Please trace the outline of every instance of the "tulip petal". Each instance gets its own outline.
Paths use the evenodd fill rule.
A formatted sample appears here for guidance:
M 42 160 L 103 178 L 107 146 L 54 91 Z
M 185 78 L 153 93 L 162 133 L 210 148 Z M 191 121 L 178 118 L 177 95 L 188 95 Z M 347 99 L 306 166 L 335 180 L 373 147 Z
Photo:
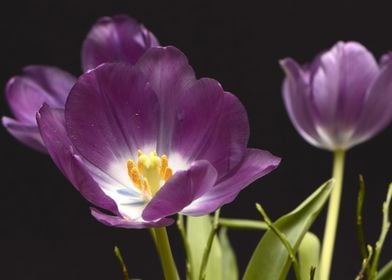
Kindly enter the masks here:
M 387 63 L 382 69 L 379 75 L 370 88 L 368 94 L 364 103 L 364 107 L 355 132 L 353 138 L 353 145 L 367 140 L 379 132 L 391 122 L 392 118 L 392 63 Z
M 386 66 L 392 62 L 392 53 L 391 51 L 386 53 L 380 58 L 380 67 L 382 67 Z
M 21 122 L 7 117 L 2 117 L 2 123 L 9 133 L 18 140 L 22 143 L 32 148 L 42 152 L 47 153 L 45 146 L 43 142 L 37 126 L 33 124 Z
M 201 159 L 208 160 L 222 177 L 229 170 L 236 166 L 242 158 L 245 151 L 249 135 L 249 126 L 246 112 L 243 106 L 237 98 L 230 93 L 224 91 L 217 81 L 205 78 L 198 81 L 182 96 L 178 106 L 177 117 L 171 146 L 171 150 L 177 152 L 190 162 Z
M 7 84 L 6 91 L 6 97 L 11 110 L 16 119 L 25 123 L 36 124 L 36 114 L 44 103 L 46 103 L 52 107 L 63 108 L 67 97 L 71 88 L 74 84 L 76 80 L 72 75 L 60 69 L 54 67 L 33 65 L 24 68 L 24 75 L 11 78 Z
M 71 143 L 66 133 L 64 123 L 64 111 L 60 109 L 53 109 L 46 105 L 45 104 L 37 115 L 37 119 L 42 137 L 51 156 L 55 163 L 66 177 L 67 177 L 77 190 L 90 202 L 97 206 L 117 214 L 118 210 L 115 202 L 103 192 L 96 182 L 90 175 L 90 173 L 77 157 L 74 151 Z
M 185 55 L 178 49 L 170 47 L 158 47 L 149 49 L 136 65 L 146 76 L 158 98 L 161 110 L 160 115 L 160 130 L 157 147 L 158 154 L 166 154 L 170 151 L 169 147 L 171 142 L 172 132 L 174 128 L 177 108 L 180 97 L 187 89 L 191 87 L 196 80 L 195 75 Z
M 154 151 L 158 130 L 159 105 L 155 94 L 142 74 L 133 67 L 127 64 L 118 63 L 116 64 L 105 64 L 81 76 L 71 92 L 66 105 L 65 114 L 67 132 L 73 144 L 79 153 L 91 163 L 122 182 L 129 181 L 125 172 L 119 172 L 118 166 L 126 168 L 127 160 L 137 158 L 137 150 L 140 149 L 146 152 L 147 148 Z
M 338 135 L 340 131 L 352 129 L 356 124 L 361 111 L 363 102 L 368 88 L 378 74 L 379 68 L 375 59 L 371 53 L 364 47 L 358 43 L 354 42 L 339 42 L 331 49 L 320 56 L 319 66 L 314 74 L 313 79 L 312 98 L 318 114 L 319 120 L 323 127 L 329 131 L 329 134 L 338 138 L 342 136 Z
M 151 221 L 165 217 L 176 213 L 188 205 L 194 200 L 201 196 L 205 193 L 214 185 L 217 178 L 217 171 L 206 161 L 196 161 L 188 170 L 176 172 L 157 193 L 147 205 L 142 214 L 143 219 Z
M 164 227 L 169 225 L 173 223 L 175 221 L 172 219 L 168 218 L 164 218 L 157 221 L 149 221 L 129 220 L 122 218 L 118 216 L 112 216 L 105 214 L 98 210 L 94 208 L 91 208 L 91 214 L 100 222 L 108 226 L 110 226 L 129 229 L 132 228 L 137 229 L 155 227 Z
M 139 58 L 143 55 L 145 51 L 151 47 L 160 45 L 154 35 L 142 25 L 135 20 L 125 15 L 118 15 L 113 17 L 103 17 L 96 22 L 88 34 L 82 46 L 82 67 L 85 72 L 96 67 L 105 62 L 126 62 L 131 64 L 135 64 Z
M 310 90 L 305 74 L 297 63 L 288 57 L 280 62 L 282 67 L 286 73 L 287 76 L 283 84 L 283 99 L 290 118 L 298 132 L 310 143 L 316 146 L 320 146 L 320 140 L 315 127 L 313 114 L 309 104 L 310 94 Z
M 201 197 L 195 200 L 181 211 L 182 214 L 194 216 L 203 215 L 214 211 L 225 204 L 229 203 L 235 199 L 239 192 L 251 183 L 274 170 L 280 164 L 280 158 L 277 157 L 266 151 L 254 149 L 248 149 L 245 157 L 241 164 L 229 175 L 218 183 Z

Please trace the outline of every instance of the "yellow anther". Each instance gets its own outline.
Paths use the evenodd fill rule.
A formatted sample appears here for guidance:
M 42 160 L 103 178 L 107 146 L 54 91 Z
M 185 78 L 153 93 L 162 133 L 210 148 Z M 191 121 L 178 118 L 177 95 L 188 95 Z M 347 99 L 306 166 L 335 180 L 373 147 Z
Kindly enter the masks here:
M 163 180 L 164 178 L 164 177 L 166 170 L 168 167 L 168 159 L 166 155 L 162 155 L 161 158 L 161 166 L 160 175 Z
M 149 154 L 145 154 L 140 150 L 137 151 L 138 159 L 136 163 L 132 160 L 128 160 L 127 164 L 128 170 L 128 174 L 131 180 L 135 186 L 145 194 L 145 196 L 150 197 L 150 198 L 156 194 L 160 188 L 173 174 L 173 170 L 169 167 L 168 158 L 165 154 L 159 157 L 157 153 L 153 151 Z
M 163 177 L 164 181 L 166 181 L 170 179 L 171 176 L 172 178 L 173 172 L 171 168 L 166 168 L 164 178 Z
M 127 163 L 128 174 L 130 178 L 132 177 L 131 174 L 131 170 L 132 170 L 134 166 L 134 162 L 132 160 L 128 160 Z
M 131 170 L 130 175 L 132 182 L 140 189 L 142 187 L 142 183 L 139 172 L 138 172 L 137 168 L 133 167 Z
M 138 169 L 141 174 L 143 171 L 143 164 L 139 159 L 137 163 L 138 165 Z

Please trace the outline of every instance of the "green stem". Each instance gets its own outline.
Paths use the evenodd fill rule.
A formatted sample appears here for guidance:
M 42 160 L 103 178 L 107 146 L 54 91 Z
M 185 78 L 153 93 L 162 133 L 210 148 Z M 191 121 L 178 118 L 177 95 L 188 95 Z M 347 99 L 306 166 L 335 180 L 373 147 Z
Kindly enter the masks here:
M 226 227 L 232 229 L 237 229 L 244 230 L 242 229 L 253 230 L 266 230 L 269 228 L 267 224 L 263 222 L 254 220 L 233 219 L 225 218 L 219 218 L 219 222 L 218 220 L 219 226 L 221 226 Z
M 173 258 L 169 241 L 165 226 L 160 228 L 157 228 L 153 229 L 155 240 L 156 247 L 159 254 L 164 274 L 166 280 L 179 280 L 179 278 L 176 266 Z
M 129 274 L 126 266 L 123 259 L 120 249 L 116 246 L 114 248 L 115 257 L 116 256 L 122 268 L 122 271 L 124 280 L 129 280 Z
M 369 266 L 369 264 L 371 260 L 373 253 L 373 248 L 369 245 L 368 244 L 366 256 L 363 260 L 362 262 L 362 266 L 360 271 L 356 277 L 355 280 L 364 280 L 366 276 L 366 271 L 368 270 Z M 369 279 L 371 279 L 370 277 Z
M 257 209 L 263 217 L 265 221 L 268 226 L 275 234 L 279 239 L 286 249 L 292 262 L 293 267 L 295 274 L 297 280 L 302 280 L 297 258 L 294 250 L 284 234 L 276 227 L 270 219 L 265 211 L 260 204 L 256 203 L 256 207 Z
M 390 184 L 388 190 L 387 197 L 384 203 L 383 204 L 383 216 L 382 229 L 378 241 L 376 242 L 374 255 L 373 262 L 371 267 L 369 279 L 375 279 L 376 277 L 378 268 L 379 260 L 383 245 L 391 225 L 389 218 L 390 205 L 392 197 L 392 184 Z
M 219 222 L 220 209 L 219 209 L 215 212 L 210 234 L 208 238 L 206 246 L 204 251 L 200 269 L 199 280 L 204 280 L 206 277 L 206 270 L 208 262 L 209 257 L 214 239 L 219 225 L 218 220 Z
M 360 251 L 361 253 L 363 262 L 367 262 L 365 267 L 367 276 L 369 276 L 370 272 L 369 265 L 368 266 L 369 260 L 369 250 L 367 249 L 364 232 L 363 225 L 363 219 L 362 215 L 363 207 L 365 196 L 365 184 L 364 179 L 362 175 L 360 175 L 359 178 L 359 190 L 357 199 L 356 216 L 356 223 L 357 233 Z M 360 274 L 359 277 L 361 277 Z
M 338 221 L 339 211 L 341 198 L 343 177 L 344 170 L 345 152 L 346 151 L 338 150 L 334 152 L 333 171 L 334 185 L 329 202 L 326 224 L 322 249 L 320 264 L 320 280 L 328 280 L 330 275 L 335 240 Z
M 192 280 L 193 280 L 194 276 L 193 278 L 192 256 L 191 252 L 190 245 L 186 236 L 186 232 L 185 228 L 184 219 L 183 215 L 179 214 L 178 213 L 177 226 L 179 231 L 182 239 L 185 253 L 186 257 L 186 265 L 187 279 Z

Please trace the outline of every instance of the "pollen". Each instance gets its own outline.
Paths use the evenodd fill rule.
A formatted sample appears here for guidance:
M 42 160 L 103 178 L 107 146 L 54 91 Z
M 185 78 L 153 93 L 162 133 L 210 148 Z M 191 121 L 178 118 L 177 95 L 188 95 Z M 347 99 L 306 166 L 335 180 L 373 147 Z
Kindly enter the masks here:
M 169 166 L 169 161 L 167 156 L 163 154 L 160 158 L 157 153 L 154 151 L 149 154 L 145 154 L 140 150 L 138 150 L 138 158 L 136 163 L 131 159 L 127 161 L 128 175 L 135 187 L 139 189 L 143 194 L 150 198 L 155 195 L 160 188 L 165 182 L 171 178 L 173 174 L 173 170 Z

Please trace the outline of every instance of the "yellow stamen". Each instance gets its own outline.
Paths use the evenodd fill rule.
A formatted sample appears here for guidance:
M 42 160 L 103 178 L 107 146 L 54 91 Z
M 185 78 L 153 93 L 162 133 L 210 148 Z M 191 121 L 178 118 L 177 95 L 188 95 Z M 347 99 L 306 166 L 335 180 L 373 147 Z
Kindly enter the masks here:
M 168 167 L 168 159 L 166 155 L 162 155 L 161 158 L 161 166 L 160 175 L 163 180 L 164 178 L 164 177 L 166 170 Z
M 165 154 L 159 157 L 155 151 L 151 152 L 149 155 L 145 154 L 140 150 L 137 151 L 138 159 L 136 164 L 133 160 L 128 160 L 127 165 L 128 170 L 128 174 L 131 180 L 136 187 L 143 192 L 146 196 L 150 198 L 156 194 L 160 188 L 173 174 L 173 170 L 169 167 L 168 158 Z
M 132 160 L 128 160 L 127 163 L 128 174 L 130 178 L 132 178 L 131 174 L 131 170 L 132 170 L 134 166 L 134 162 Z
M 171 168 L 166 168 L 164 177 L 164 181 L 166 181 L 170 179 L 171 176 L 172 178 L 173 172 Z
M 143 171 L 143 163 L 140 161 L 136 162 L 138 163 L 138 169 L 141 174 Z
M 140 189 L 141 189 L 142 185 L 142 183 L 139 172 L 138 171 L 134 166 L 131 170 L 131 174 L 130 176 L 133 183 Z

